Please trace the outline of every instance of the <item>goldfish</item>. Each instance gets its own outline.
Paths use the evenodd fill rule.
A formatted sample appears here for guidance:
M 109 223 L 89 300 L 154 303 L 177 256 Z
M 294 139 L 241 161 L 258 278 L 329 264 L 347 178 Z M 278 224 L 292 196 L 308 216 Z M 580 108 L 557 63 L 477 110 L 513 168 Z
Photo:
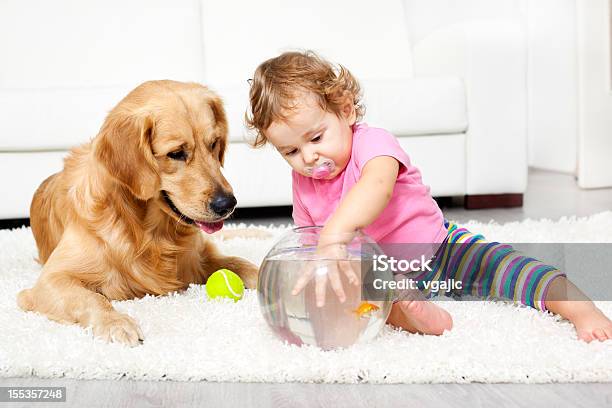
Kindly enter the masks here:
M 357 309 L 353 310 L 353 311 L 357 316 L 359 318 L 365 317 L 369 317 L 371 313 L 375 312 L 380 309 L 379 308 L 379 307 L 371 303 L 367 302 L 362 302 Z

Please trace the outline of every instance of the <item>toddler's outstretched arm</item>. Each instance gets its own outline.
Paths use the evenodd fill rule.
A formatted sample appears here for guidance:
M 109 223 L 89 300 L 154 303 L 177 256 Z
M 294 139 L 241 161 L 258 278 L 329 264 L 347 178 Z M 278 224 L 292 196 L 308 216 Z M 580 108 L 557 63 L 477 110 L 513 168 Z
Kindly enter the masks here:
M 361 177 L 344 198 L 321 232 L 321 236 L 328 235 L 351 232 L 368 226 L 377 218 L 385 208 L 391 198 L 398 174 L 399 168 L 399 163 L 395 158 L 388 156 L 378 156 L 368 161 L 364 166 Z
M 342 258 L 341 250 L 342 240 L 352 236 L 350 233 L 367 226 L 377 218 L 387 205 L 392 195 L 399 169 L 399 163 L 395 158 L 388 156 L 378 156 L 368 161 L 364 167 L 360 179 L 351 189 L 341 202 L 338 208 L 325 225 L 321 232 L 317 252 L 322 259 Z M 331 270 L 324 275 L 317 274 L 313 265 L 308 265 L 305 272 L 298 279 L 292 291 L 294 296 L 303 290 L 311 279 L 316 275 L 316 300 L 319 307 L 324 305 L 326 282 L 328 278 L 331 286 L 340 301 L 344 302 L 346 298 L 338 272 L 339 269 L 345 274 L 351 284 L 358 284 L 358 278 L 347 262 L 338 262 L 338 265 L 331 266 Z
M 369 161 L 364 167 L 361 178 L 348 193 L 321 232 L 321 239 L 325 243 L 324 236 L 329 233 L 332 240 L 335 234 L 355 231 L 357 229 L 366 227 L 374 221 L 386 207 L 393 193 L 399 169 L 399 163 L 395 158 L 388 156 L 379 156 Z M 402 301 L 394 303 L 388 322 L 411 332 L 439 335 L 452 328 L 453 323 L 450 314 L 445 310 L 432 303 L 421 301 Z M 339 298 L 344 299 L 344 292 L 337 276 L 330 275 L 331 285 Z M 318 293 L 319 297 L 324 296 L 323 293 Z

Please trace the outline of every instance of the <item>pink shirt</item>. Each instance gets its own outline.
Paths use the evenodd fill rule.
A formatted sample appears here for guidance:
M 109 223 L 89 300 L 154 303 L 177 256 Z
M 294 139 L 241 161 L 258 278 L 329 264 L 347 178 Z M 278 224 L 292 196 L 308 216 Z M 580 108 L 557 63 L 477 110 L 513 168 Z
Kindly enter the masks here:
M 356 184 L 366 163 L 372 158 L 380 156 L 392 156 L 400 163 L 400 168 L 392 196 L 387 206 L 375 221 L 363 231 L 379 243 L 441 243 L 447 235 L 442 213 L 437 204 L 430 195 L 430 188 L 422 183 L 420 171 L 410 163 L 409 157 L 403 150 L 394 136 L 383 129 L 368 127 L 366 123 L 354 125 L 351 157 L 344 171 L 331 180 L 319 180 L 292 172 L 293 184 L 293 219 L 297 226 L 318 225 L 325 225 L 349 190 Z

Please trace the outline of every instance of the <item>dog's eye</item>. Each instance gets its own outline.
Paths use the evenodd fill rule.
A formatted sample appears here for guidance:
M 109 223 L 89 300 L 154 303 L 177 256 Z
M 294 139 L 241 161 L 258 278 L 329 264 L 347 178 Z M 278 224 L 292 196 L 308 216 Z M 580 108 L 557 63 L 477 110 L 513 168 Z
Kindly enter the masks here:
M 174 151 L 167 154 L 168 157 L 174 160 L 176 160 L 185 161 L 187 158 L 187 154 L 184 149 L 183 151 L 182 149 L 180 150 Z
M 213 150 L 217 147 L 218 143 L 218 140 L 216 140 L 211 144 L 210 149 Z

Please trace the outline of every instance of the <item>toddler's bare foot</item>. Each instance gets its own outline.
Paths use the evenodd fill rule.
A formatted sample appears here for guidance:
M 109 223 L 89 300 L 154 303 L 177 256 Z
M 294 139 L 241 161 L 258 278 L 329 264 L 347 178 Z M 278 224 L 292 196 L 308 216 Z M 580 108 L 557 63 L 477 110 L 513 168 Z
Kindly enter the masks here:
M 612 339 L 612 321 L 601 312 L 593 303 L 571 302 L 576 304 L 575 306 L 577 310 L 569 316 L 567 317 L 574 325 L 576 329 L 578 338 L 588 343 L 596 339 L 600 341 L 604 341 Z
M 560 276 L 551 282 L 545 302 L 545 306 L 550 312 L 558 314 L 572 322 L 576 328 L 578 339 L 582 340 L 588 343 L 595 339 L 602 341 L 612 339 L 612 321 L 602 313 L 589 298 L 570 281 L 566 277 Z
M 389 317 L 387 322 L 397 327 L 400 327 L 410 332 L 415 333 L 438 335 L 442 334 L 446 330 L 451 330 L 453 323 L 451 315 L 445 310 L 431 302 L 422 300 L 417 301 L 411 300 L 409 301 L 400 301 L 393 304 Z

